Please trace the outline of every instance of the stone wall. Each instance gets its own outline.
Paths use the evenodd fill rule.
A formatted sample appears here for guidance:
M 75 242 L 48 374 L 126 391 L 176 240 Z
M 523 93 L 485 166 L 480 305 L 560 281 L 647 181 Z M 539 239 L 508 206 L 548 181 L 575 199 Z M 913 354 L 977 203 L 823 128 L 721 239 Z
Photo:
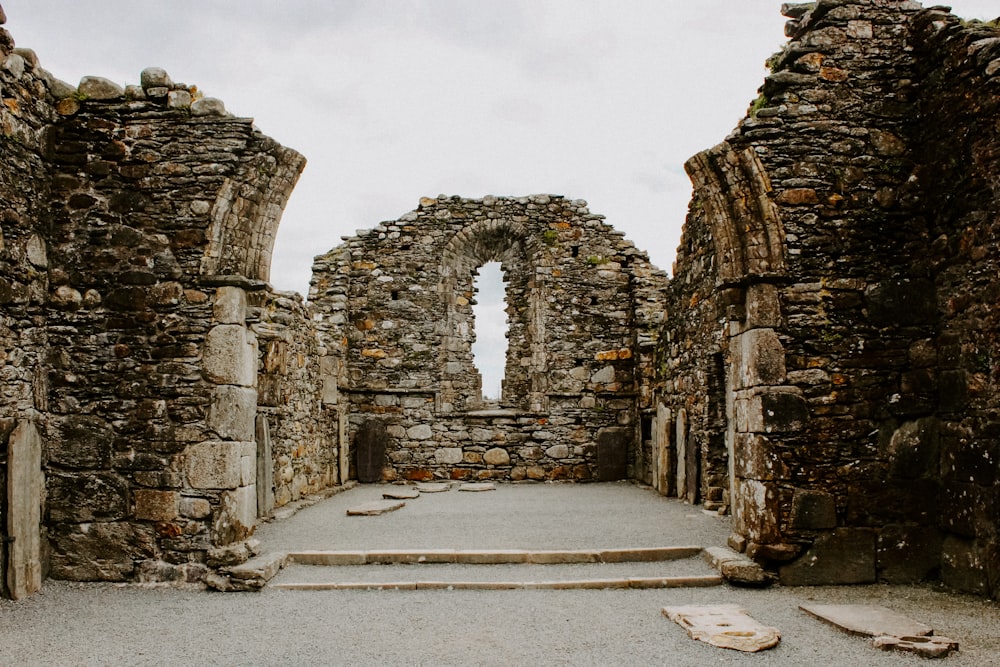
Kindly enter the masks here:
M 952 587 L 980 594 L 1000 595 L 1000 323 L 995 307 L 1000 299 L 1000 259 L 997 240 L 1000 227 L 1000 32 L 995 25 L 965 24 L 940 9 L 918 13 L 913 22 L 914 42 L 920 56 L 919 80 L 923 82 L 917 113 L 930 120 L 917 128 L 914 147 L 918 181 L 926 186 L 919 199 L 928 219 L 928 248 L 924 260 L 934 281 L 939 321 L 932 337 L 915 342 L 910 355 L 911 373 L 928 385 L 924 393 L 937 398 L 935 409 L 899 426 L 897 442 L 908 450 L 903 475 L 929 459 L 939 465 L 941 479 L 935 514 L 937 532 L 930 534 L 933 546 L 942 538 L 941 578 Z
M 274 331 L 266 288 L 272 243 L 282 208 L 305 162 L 301 156 L 260 134 L 249 119 L 230 116 L 220 101 L 204 97 L 155 67 L 142 72 L 140 85 L 123 87 L 98 77 L 86 77 L 74 88 L 45 73 L 32 51 L 16 50 L 5 31 L 0 34 L 1 156 L 0 185 L 0 308 L 4 382 L 2 428 L 5 537 L 23 516 L 40 512 L 44 529 L 35 560 L 56 577 L 87 580 L 199 580 L 211 567 L 245 559 L 258 512 L 257 469 L 258 340 L 254 332 L 291 341 L 297 359 L 306 351 L 315 356 L 315 335 Z M 296 440 L 286 423 L 303 413 L 304 384 L 297 379 L 295 392 L 277 393 L 265 381 L 266 408 L 276 425 L 279 462 L 300 444 L 291 492 L 279 484 L 278 497 L 317 490 L 333 482 L 328 450 Z M 40 459 L 31 480 L 6 468 L 30 469 L 33 443 L 40 442 Z M 267 355 L 263 375 L 291 372 Z M 44 497 L 28 495 L 44 477 Z M 308 324 L 300 302 L 293 315 Z
M 323 401 L 324 384 L 320 364 L 324 356 L 316 330 L 312 325 L 312 311 L 297 293 L 263 291 L 253 294 L 251 312 L 252 330 L 256 336 L 260 350 L 258 366 L 257 436 L 258 456 L 258 514 L 265 517 L 272 509 L 320 492 L 347 479 L 339 477 L 339 432 L 340 416 L 336 404 L 328 405 Z
M 986 26 L 965 26 L 942 10 L 924 10 L 915 2 L 825 0 L 811 5 L 785 5 L 791 42 L 768 63 L 773 67 L 746 119 L 724 143 L 693 158 L 686 166 L 696 187 L 671 287 L 668 324 L 661 339 L 662 399 L 668 412 L 683 413 L 689 430 L 683 443 L 697 450 L 700 494 L 717 497 L 719 485 L 734 514 L 733 544 L 779 570 L 785 583 L 903 582 L 939 576 L 961 589 L 996 593 L 996 473 L 992 362 L 996 349 L 989 307 L 995 288 L 993 262 L 997 185 L 996 138 L 997 29 Z
M 647 476 L 649 453 L 640 447 L 640 414 L 651 410 L 649 372 L 666 279 L 641 253 L 586 208 L 585 202 L 546 195 L 517 198 L 495 197 L 473 200 L 445 196 L 422 200 L 419 209 L 346 240 L 344 244 L 316 260 L 310 298 L 320 316 L 319 326 L 337 376 L 341 403 L 347 403 L 352 442 L 363 423 L 374 419 L 384 425 L 389 443 L 382 479 L 603 479 Z M 480 377 L 472 359 L 474 278 L 479 267 L 490 261 L 500 261 L 507 284 L 508 351 L 501 399 L 495 405 L 483 402 Z

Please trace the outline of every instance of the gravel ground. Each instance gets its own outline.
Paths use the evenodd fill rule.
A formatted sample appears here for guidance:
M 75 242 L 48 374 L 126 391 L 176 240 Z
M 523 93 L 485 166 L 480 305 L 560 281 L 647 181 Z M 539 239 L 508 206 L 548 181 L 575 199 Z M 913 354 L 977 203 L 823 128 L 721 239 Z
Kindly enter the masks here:
M 118 664 L 147 665 L 655 665 L 901 665 L 926 664 L 916 656 L 877 651 L 860 638 L 850 636 L 797 611 L 805 602 L 881 604 L 927 624 L 960 643 L 961 651 L 945 659 L 944 665 L 1000 665 L 1000 605 L 976 598 L 946 594 L 927 587 L 825 587 L 754 590 L 719 587 L 698 589 L 527 591 L 290 591 L 267 589 L 258 593 L 226 593 L 48 581 L 40 594 L 21 602 L 0 601 L 0 665 L 65 665 Z M 729 532 L 725 521 L 628 485 L 507 486 L 484 494 L 452 493 L 422 497 L 396 513 L 379 517 L 343 517 L 346 506 L 371 498 L 377 487 L 361 487 L 261 529 L 264 547 L 275 550 L 283 539 L 303 545 L 295 548 L 412 548 L 647 546 L 704 543 Z M 660 613 L 664 605 L 739 603 L 759 622 L 780 628 L 783 639 L 777 648 L 760 654 L 743 654 L 695 642 Z

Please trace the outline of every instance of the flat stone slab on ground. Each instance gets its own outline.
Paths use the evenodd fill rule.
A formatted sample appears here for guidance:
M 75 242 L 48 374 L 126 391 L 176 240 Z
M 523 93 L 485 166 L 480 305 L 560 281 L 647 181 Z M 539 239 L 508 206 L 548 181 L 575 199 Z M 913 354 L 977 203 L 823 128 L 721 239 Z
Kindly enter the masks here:
M 459 486 L 459 491 L 477 492 L 492 491 L 496 490 L 496 485 L 491 482 L 482 482 L 480 483 L 465 483 Z
M 361 504 L 347 509 L 346 515 L 350 516 L 370 516 L 379 515 L 397 510 L 405 506 L 405 502 L 390 500 L 383 500 L 379 501 L 373 501 Z
M 780 641 L 780 633 L 777 628 L 761 625 L 737 605 L 689 605 L 687 606 L 663 607 L 663 614 L 686 630 L 691 638 L 719 647 L 748 652 L 755 652 L 775 647 Z
M 800 609 L 811 616 L 835 626 L 849 633 L 872 638 L 872 645 L 879 649 L 912 652 L 927 658 L 943 657 L 958 649 L 958 642 L 942 636 L 933 636 L 933 628 L 885 607 L 874 605 L 811 605 L 800 605 Z
M 422 493 L 431 493 L 444 492 L 448 491 L 452 488 L 452 484 L 449 482 L 430 482 L 428 483 L 417 483 L 415 486 L 416 490 Z
M 418 490 L 411 488 L 401 488 L 399 489 L 395 489 L 383 492 L 382 495 L 384 499 L 407 500 L 419 498 L 420 493 Z
M 870 637 L 884 636 L 907 637 L 929 636 L 934 633 L 931 627 L 884 607 L 875 605 L 825 604 L 807 604 L 798 606 L 801 611 L 853 634 Z

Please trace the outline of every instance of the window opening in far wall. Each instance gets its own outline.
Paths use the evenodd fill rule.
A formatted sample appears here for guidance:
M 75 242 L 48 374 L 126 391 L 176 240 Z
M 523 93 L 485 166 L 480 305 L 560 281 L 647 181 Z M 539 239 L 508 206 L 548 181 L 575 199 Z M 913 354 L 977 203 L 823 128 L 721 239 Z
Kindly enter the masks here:
M 480 267 L 474 281 L 475 298 L 473 309 L 475 340 L 472 346 L 473 362 L 482 379 L 482 396 L 484 400 L 499 401 L 502 394 L 502 386 L 505 372 L 508 343 L 507 338 L 508 326 L 505 308 L 506 285 L 500 263 L 496 262 L 489 262 Z

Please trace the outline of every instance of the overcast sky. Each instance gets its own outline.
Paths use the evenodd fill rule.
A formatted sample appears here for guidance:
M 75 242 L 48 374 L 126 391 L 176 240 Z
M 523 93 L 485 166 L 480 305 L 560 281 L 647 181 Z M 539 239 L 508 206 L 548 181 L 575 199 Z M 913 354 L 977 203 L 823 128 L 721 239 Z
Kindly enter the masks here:
M 121 84 L 137 83 L 143 67 L 162 66 L 175 80 L 197 85 L 206 95 L 221 98 L 233 114 L 254 117 L 261 131 L 304 154 L 309 162 L 286 208 L 276 243 L 271 280 L 276 288 L 307 293 L 312 257 L 338 245 L 342 237 L 415 209 L 421 196 L 554 193 L 585 200 L 664 269 L 670 272 L 691 188 L 681 165 L 692 155 L 723 140 L 743 116 L 765 74 L 763 61 L 785 43 L 779 0 L 131 0 L 0 0 L 17 46 L 35 49 L 44 68 L 73 85 L 84 75 L 104 76 Z M 970 18 L 994 19 L 1000 12 L 998 0 L 954 0 L 955 13 Z

